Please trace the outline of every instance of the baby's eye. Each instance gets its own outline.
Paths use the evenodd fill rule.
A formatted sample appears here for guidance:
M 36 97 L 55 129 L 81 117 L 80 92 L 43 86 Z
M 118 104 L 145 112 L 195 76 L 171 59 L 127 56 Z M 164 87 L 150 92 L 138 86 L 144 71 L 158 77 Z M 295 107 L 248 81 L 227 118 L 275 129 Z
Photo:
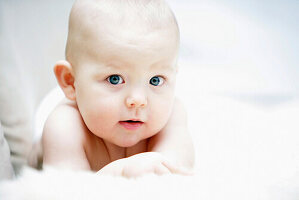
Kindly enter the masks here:
M 149 82 L 151 82 L 149 83 L 155 86 L 158 86 L 163 84 L 164 82 L 164 78 L 160 76 L 155 76 L 151 78 Z
M 120 84 L 124 83 L 124 82 L 121 76 L 117 75 L 112 75 L 107 78 L 108 82 L 114 85 Z

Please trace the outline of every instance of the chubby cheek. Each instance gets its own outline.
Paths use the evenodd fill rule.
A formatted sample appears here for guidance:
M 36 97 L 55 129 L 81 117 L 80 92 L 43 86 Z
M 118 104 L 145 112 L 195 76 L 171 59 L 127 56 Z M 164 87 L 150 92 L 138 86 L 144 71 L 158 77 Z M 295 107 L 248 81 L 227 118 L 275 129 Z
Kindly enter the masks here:
M 153 132 L 157 133 L 158 132 L 165 126 L 170 116 L 172 110 L 174 99 L 173 97 L 168 97 L 170 98 L 161 99 L 157 99 L 154 101 L 152 103 L 149 111 L 148 114 L 149 125 Z
M 109 132 L 116 123 L 118 123 L 120 114 L 120 110 L 121 109 L 116 106 L 121 104 L 114 102 L 118 99 L 114 97 L 103 97 L 105 98 L 99 97 L 95 97 L 93 98 L 85 99 L 86 103 L 78 105 L 82 116 L 85 123 L 89 130 L 96 135 L 100 137 L 105 137 L 102 134 Z

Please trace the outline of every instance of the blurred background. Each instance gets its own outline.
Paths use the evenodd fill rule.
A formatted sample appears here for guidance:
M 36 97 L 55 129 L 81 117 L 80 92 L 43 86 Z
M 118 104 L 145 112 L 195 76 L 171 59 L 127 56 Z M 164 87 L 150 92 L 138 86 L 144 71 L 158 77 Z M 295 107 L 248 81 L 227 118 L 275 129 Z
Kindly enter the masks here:
M 298 54 L 299 56 L 299 15 L 298 11 L 299 7 L 299 1 L 295 0 L 286 0 L 288 1 L 276 0 L 272 1 L 266 0 L 261 1 L 257 0 L 247 1 L 225 0 L 210 0 L 208 1 L 170 1 L 178 19 L 181 29 L 182 46 L 181 53 L 181 62 L 186 63 L 193 63 L 191 65 L 201 69 L 203 72 L 198 74 L 198 81 L 203 84 L 201 87 L 221 93 L 225 93 L 241 100 L 248 101 L 266 106 L 272 106 L 296 98 L 298 95 L 299 83 L 298 79 L 299 75 Z

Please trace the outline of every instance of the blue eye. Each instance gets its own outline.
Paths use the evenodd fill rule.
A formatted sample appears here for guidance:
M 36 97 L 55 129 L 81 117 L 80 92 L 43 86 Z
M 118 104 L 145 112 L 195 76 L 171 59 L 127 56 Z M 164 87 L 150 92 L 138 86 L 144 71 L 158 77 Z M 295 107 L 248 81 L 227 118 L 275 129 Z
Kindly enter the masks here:
M 156 86 L 162 85 L 164 83 L 164 79 L 163 78 L 159 76 L 154 76 L 156 77 L 152 77 L 150 80 L 150 84 Z
M 112 75 L 107 78 L 108 82 L 114 85 L 121 84 L 124 82 L 122 78 L 120 77 L 122 76 L 116 75 Z

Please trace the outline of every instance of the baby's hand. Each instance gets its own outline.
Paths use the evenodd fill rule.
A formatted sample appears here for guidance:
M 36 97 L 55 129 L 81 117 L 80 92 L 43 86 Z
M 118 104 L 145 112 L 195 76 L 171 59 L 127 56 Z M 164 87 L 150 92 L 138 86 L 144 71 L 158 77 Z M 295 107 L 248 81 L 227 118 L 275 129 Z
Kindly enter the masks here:
M 179 169 L 173 165 L 163 157 L 160 153 L 152 152 L 145 152 L 147 153 L 142 153 L 126 158 L 115 161 L 107 165 L 98 172 L 98 174 L 108 174 L 118 176 L 123 176 L 129 178 L 133 178 L 147 174 L 151 174 L 162 175 L 166 174 L 177 173 L 186 175 L 189 173 Z

